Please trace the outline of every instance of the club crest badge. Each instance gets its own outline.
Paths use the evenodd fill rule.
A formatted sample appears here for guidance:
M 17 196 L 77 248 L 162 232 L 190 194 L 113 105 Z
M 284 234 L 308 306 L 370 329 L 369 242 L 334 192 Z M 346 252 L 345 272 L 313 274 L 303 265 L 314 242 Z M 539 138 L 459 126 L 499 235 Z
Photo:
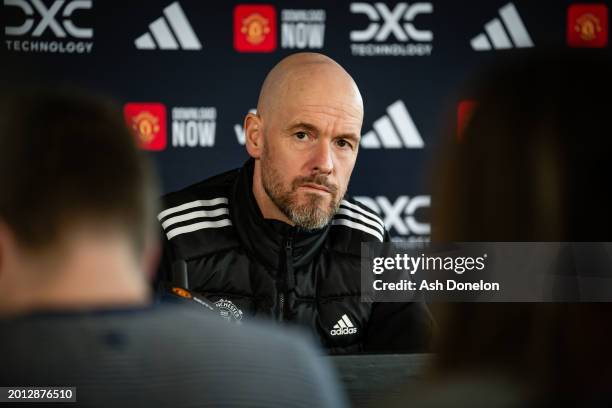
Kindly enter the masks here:
M 216 300 L 215 305 L 218 309 L 221 317 L 229 321 L 234 321 L 232 322 L 240 323 L 243 316 L 243 312 L 230 300 L 221 299 L 217 301 Z

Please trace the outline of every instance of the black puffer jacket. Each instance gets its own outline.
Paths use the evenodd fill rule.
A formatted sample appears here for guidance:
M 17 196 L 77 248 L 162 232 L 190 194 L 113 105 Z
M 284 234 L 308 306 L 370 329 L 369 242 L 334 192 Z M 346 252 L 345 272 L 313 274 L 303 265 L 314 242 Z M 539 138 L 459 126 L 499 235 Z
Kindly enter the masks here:
M 222 316 L 232 320 L 247 320 L 255 316 L 272 317 L 279 321 L 298 324 L 310 329 L 330 353 L 350 353 L 362 351 L 425 351 L 429 342 L 432 322 L 426 307 L 420 303 L 364 303 L 360 301 L 360 259 L 361 242 L 389 240 L 379 216 L 356 201 L 344 199 L 338 213 L 326 228 L 315 232 L 305 232 L 280 221 L 264 219 L 252 193 L 253 161 L 249 160 L 243 167 L 211 178 L 164 197 L 163 210 L 158 216 L 164 232 L 163 255 L 159 279 L 166 282 L 172 278 L 172 267 L 182 260 L 186 262 L 189 288 L 198 295 L 216 304 Z

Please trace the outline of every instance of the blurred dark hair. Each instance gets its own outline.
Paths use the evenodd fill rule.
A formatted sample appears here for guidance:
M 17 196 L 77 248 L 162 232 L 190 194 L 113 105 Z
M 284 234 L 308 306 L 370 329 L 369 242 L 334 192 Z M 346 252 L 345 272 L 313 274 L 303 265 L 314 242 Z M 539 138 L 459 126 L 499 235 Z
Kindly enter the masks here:
M 592 50 L 560 53 L 536 53 L 508 60 L 488 74 L 476 94 L 477 106 L 465 129 L 461 143 L 451 143 L 440 162 L 434 189 L 432 239 L 443 241 L 530 241 L 606 240 L 611 237 L 612 216 L 607 188 L 610 172 L 609 158 L 612 146 L 612 83 L 609 54 Z
M 70 227 L 83 222 L 94 222 L 126 231 L 138 252 L 142 249 L 148 236 L 152 232 L 157 193 L 153 173 L 135 145 L 134 138 L 124 124 L 120 111 L 109 102 L 74 91 L 51 89 L 31 89 L 6 93 L 0 100 L 0 217 L 13 231 L 21 245 L 30 249 L 41 249 L 56 243 Z
M 612 241 L 612 202 L 609 198 L 608 185 L 611 179 L 612 129 L 612 67 L 609 54 L 595 50 L 578 50 L 563 52 L 543 52 L 539 52 L 505 61 L 484 78 L 476 95 L 477 106 L 464 131 L 461 143 L 450 141 L 437 164 L 432 200 L 432 240 L 438 242 L 493 241 Z M 533 304 L 465 303 L 447 305 L 438 311 L 441 334 L 437 347 L 436 370 L 438 374 L 488 370 L 510 375 L 515 379 L 543 390 L 582 391 L 589 389 L 606 389 L 612 378 L 612 355 L 607 344 L 612 335 L 612 304 Z

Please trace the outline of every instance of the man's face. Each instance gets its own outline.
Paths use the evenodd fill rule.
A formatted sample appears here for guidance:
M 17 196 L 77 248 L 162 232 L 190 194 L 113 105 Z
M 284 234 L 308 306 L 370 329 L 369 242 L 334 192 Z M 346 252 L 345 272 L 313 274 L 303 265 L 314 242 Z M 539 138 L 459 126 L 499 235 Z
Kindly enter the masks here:
M 320 229 L 327 225 L 338 209 L 341 201 L 346 192 L 351 174 L 355 164 L 358 150 L 362 117 L 360 105 L 329 95 L 317 96 L 315 92 L 314 97 L 306 97 L 297 101 L 289 101 L 276 111 L 274 117 L 266 118 L 264 147 L 261 157 L 262 183 L 266 193 L 282 213 L 297 226 L 307 230 Z

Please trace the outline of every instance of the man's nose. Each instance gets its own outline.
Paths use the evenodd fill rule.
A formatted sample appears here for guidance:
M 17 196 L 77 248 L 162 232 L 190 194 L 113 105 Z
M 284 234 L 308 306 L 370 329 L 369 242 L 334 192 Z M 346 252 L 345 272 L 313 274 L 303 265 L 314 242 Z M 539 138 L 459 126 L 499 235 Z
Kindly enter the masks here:
M 329 174 L 333 171 L 334 166 L 333 157 L 333 152 L 332 148 L 328 142 L 321 140 L 317 145 L 314 150 L 313 155 L 311 159 L 312 171 L 316 173 Z

